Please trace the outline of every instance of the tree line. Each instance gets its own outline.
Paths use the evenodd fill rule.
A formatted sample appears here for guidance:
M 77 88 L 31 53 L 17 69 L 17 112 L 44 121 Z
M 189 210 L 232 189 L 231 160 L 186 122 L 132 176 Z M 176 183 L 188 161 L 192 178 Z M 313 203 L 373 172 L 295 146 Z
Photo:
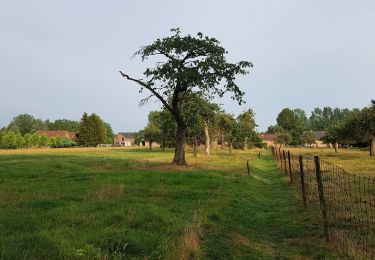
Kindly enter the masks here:
M 5 149 L 31 148 L 40 147 L 50 147 L 57 148 L 77 146 L 95 146 L 99 144 L 112 144 L 114 135 L 111 126 L 94 113 L 90 115 L 84 113 L 80 121 L 77 121 L 65 119 L 58 119 L 54 121 L 38 119 L 28 114 L 22 114 L 14 117 L 12 121 L 7 126 L 0 129 L 0 148 Z M 47 136 L 37 134 L 35 133 L 40 130 L 51 131 L 67 131 L 75 133 L 75 138 L 72 140 L 66 137 L 55 137 L 47 138 Z
M 204 146 L 205 155 L 210 156 L 211 147 L 213 142 L 217 142 L 222 148 L 227 147 L 230 153 L 233 148 L 246 150 L 252 147 L 263 147 L 262 141 L 260 140 L 256 131 L 255 114 L 252 109 L 246 110 L 237 116 L 227 113 L 216 104 L 212 103 L 199 96 L 195 96 L 194 101 L 190 100 L 189 104 L 183 108 L 183 113 L 187 122 L 186 143 L 192 147 L 194 153 L 197 153 L 197 147 L 201 145 Z M 159 143 L 162 149 L 169 147 L 175 147 L 177 124 L 168 110 L 164 109 L 160 111 L 150 111 L 148 118 L 148 122 L 144 129 L 140 131 L 136 134 L 135 142 L 138 143 L 144 140 L 148 142 L 151 150 L 154 142 Z
M 307 118 L 305 111 L 299 108 L 295 109 L 285 108 L 279 113 L 276 120 L 277 124 L 268 127 L 266 133 L 277 134 L 276 141 L 281 144 L 288 145 L 311 144 L 315 142 L 315 136 L 313 131 L 324 131 L 325 135 L 321 139 L 327 143 L 332 143 L 337 152 L 338 144 L 345 145 L 353 145 L 361 147 L 369 147 L 370 154 L 374 156 L 375 148 L 375 102 L 373 99 L 370 105 L 361 109 L 358 108 L 352 109 L 343 108 L 345 109 L 327 107 L 321 108 L 315 108 L 311 113 L 310 117 Z

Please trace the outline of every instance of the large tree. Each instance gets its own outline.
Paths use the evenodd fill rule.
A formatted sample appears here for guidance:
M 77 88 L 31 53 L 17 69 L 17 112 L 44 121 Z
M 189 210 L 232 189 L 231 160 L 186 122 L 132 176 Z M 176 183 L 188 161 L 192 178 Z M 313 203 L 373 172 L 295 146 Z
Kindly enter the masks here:
M 138 84 L 142 89 L 144 88 L 151 92 L 150 96 L 140 102 L 146 102 L 150 97 L 154 96 L 160 100 L 165 108 L 172 114 L 177 124 L 175 152 L 174 158 L 172 163 L 179 165 L 186 165 L 184 146 L 186 139 L 187 127 L 186 120 L 183 116 L 182 109 L 189 93 L 197 93 L 208 98 L 221 97 L 227 92 L 232 93 L 232 99 L 236 100 L 239 104 L 243 103 L 243 93 L 235 82 L 236 75 L 248 73 L 247 68 L 252 66 L 251 62 L 241 61 L 237 63 L 231 63 L 227 62 L 226 57 L 227 51 L 222 47 L 217 39 L 204 36 L 200 32 L 195 37 L 190 35 L 182 36 L 179 29 L 171 29 L 173 35 L 162 39 L 158 39 L 151 44 L 143 47 L 134 54 L 141 57 L 143 61 L 151 57 L 160 56 L 162 58 L 156 62 L 155 67 L 147 68 L 144 72 L 145 79 L 140 79 L 132 77 L 121 71 L 120 72 L 123 77 Z

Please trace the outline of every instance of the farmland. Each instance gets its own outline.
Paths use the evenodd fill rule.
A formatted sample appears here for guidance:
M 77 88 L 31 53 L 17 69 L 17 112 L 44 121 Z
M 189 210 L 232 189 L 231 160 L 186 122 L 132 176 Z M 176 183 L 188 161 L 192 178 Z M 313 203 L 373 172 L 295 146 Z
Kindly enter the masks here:
M 276 164 L 268 152 L 262 151 L 261 159 L 256 157 L 257 150 L 245 152 L 236 150 L 230 155 L 227 150 L 215 150 L 208 160 L 200 151 L 195 159 L 192 153 L 187 154 L 188 167 L 177 167 L 169 164 L 174 152 L 170 151 L 112 148 L 76 148 L 72 149 L 47 149 L 0 151 L 0 258 L 6 259 L 63 259 L 153 258 L 174 259 L 203 258 L 253 258 L 257 259 L 292 258 L 334 258 L 338 256 L 336 252 L 325 245 L 320 226 L 302 206 L 293 189 L 288 186 L 286 176 L 278 170 Z M 250 159 L 251 173 L 249 178 L 246 169 L 246 159 Z

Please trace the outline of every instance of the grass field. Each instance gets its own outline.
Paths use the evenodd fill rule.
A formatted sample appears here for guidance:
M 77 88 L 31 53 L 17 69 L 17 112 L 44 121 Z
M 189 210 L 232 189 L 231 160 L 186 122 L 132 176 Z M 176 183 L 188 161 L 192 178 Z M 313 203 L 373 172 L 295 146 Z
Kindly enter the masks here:
M 367 150 L 351 149 L 339 149 L 338 153 L 334 153 L 334 149 L 322 148 L 284 148 L 284 150 L 290 150 L 291 153 L 295 155 L 302 155 L 313 156 L 318 155 L 324 160 L 337 165 L 342 168 L 346 171 L 353 174 L 361 175 L 375 178 L 375 156 L 369 156 L 369 152 Z
M 337 258 L 336 252 L 326 247 L 323 241 L 321 228 L 303 207 L 292 188 L 288 186 L 286 177 L 278 169 L 268 152 L 259 159 L 255 156 L 256 151 L 230 153 L 221 150 L 213 151 L 213 156 L 207 159 L 200 152 L 195 159 L 190 152 L 187 156 L 189 166 L 185 168 L 170 166 L 172 151 L 102 148 L 78 149 L 57 149 L 0 151 L 0 259 L 211 259 L 296 259 Z M 246 159 L 250 159 L 251 177 L 246 174 Z

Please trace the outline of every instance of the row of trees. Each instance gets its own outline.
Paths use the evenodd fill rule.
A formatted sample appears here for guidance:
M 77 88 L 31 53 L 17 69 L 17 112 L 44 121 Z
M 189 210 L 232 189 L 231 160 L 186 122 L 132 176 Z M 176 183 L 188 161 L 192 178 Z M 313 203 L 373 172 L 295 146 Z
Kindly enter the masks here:
M 77 146 L 77 143 L 68 138 L 62 137 L 56 137 L 48 138 L 47 136 L 35 134 L 30 134 L 28 133 L 23 136 L 19 133 L 9 132 L 4 135 L 0 137 L 0 148 L 5 149 L 33 148 L 40 147 L 50 147 L 57 148 Z
M 27 114 L 21 114 L 14 117 L 8 126 L 2 129 L 1 129 L 4 133 L 5 129 L 8 132 L 21 133 L 19 134 L 24 135 L 28 133 L 32 134 L 39 130 L 60 130 L 74 132 L 78 131 L 79 126 L 79 122 L 77 121 L 65 119 L 59 119 L 54 121 L 38 119 L 31 115 Z
M 53 121 L 37 119 L 30 115 L 26 114 L 19 115 L 13 118 L 9 125 L 0 129 L 0 148 L 5 149 L 29 148 L 34 147 L 69 147 L 77 145 L 84 146 L 96 146 L 99 144 L 112 144 L 114 135 L 111 126 L 94 113 L 90 115 L 84 113 L 80 122 L 66 119 L 61 119 Z M 63 137 L 55 137 L 49 138 L 35 134 L 35 132 L 39 130 L 59 130 L 72 132 L 76 133 L 76 138 L 73 140 Z
M 337 153 L 338 143 L 345 144 L 352 144 L 362 146 L 369 146 L 369 151 L 371 156 L 375 156 L 375 100 L 371 100 L 371 105 L 360 110 L 354 110 L 341 120 L 330 125 L 327 129 L 327 135 L 323 138 L 326 142 L 330 142 L 335 144 L 334 146 Z
M 281 144 L 290 144 L 294 145 L 301 144 L 310 144 L 314 143 L 315 139 L 314 131 L 325 131 L 326 135 L 322 138 L 325 142 L 334 144 L 334 147 L 337 152 L 339 142 L 340 144 L 350 144 L 362 146 L 370 146 L 371 153 L 373 156 L 375 148 L 374 146 L 375 126 L 375 102 L 373 99 L 370 106 L 362 109 L 344 109 L 325 107 L 322 109 L 316 108 L 312 111 L 311 115 L 308 119 L 304 110 L 300 109 L 294 109 L 284 108 L 278 115 L 277 120 L 277 124 L 268 128 L 267 133 L 277 134 L 277 142 Z
M 236 117 L 221 110 L 217 104 L 211 103 L 200 96 L 196 95 L 191 95 L 189 103 L 183 107 L 183 114 L 187 124 L 186 143 L 192 146 L 195 152 L 198 145 L 205 145 L 205 152 L 206 156 L 210 156 L 210 148 L 213 141 L 219 142 L 223 148 L 226 143 L 231 153 L 232 147 L 241 148 L 245 150 L 250 146 L 263 146 L 255 130 L 256 125 L 254 117 L 254 113 L 252 109 L 248 109 Z M 161 111 L 151 111 L 148 117 L 148 124 L 143 130 L 138 133 L 136 140 L 137 143 L 143 140 L 148 141 L 151 149 L 153 142 L 160 143 L 162 148 L 169 147 L 175 147 L 175 142 L 177 125 L 169 110 L 164 109 Z

